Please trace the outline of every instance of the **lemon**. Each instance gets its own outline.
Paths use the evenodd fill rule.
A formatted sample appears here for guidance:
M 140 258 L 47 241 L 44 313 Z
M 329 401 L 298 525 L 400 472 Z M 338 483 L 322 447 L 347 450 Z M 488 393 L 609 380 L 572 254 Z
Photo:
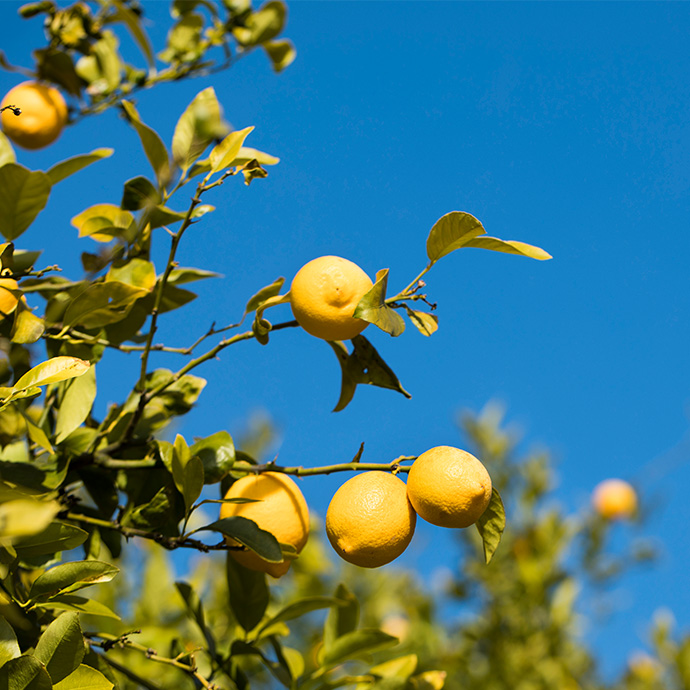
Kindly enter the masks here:
M 6 136 L 18 145 L 31 150 L 43 148 L 54 142 L 60 135 L 67 121 L 68 115 L 67 106 L 61 93 L 56 88 L 34 81 L 26 81 L 11 89 L 2 100 L 1 107 L 12 105 L 21 110 L 17 116 L 11 109 L 3 110 L 1 114 L 2 128 Z
M 354 312 L 360 300 L 374 286 L 368 275 L 356 264 L 344 258 L 333 256 L 323 256 L 309 262 L 300 269 L 293 280 L 289 293 L 293 315 L 301 327 L 310 334 L 329 341 L 337 341 L 351 339 L 360 333 L 368 326 L 368 322 L 354 317 Z
M 232 503 L 223 503 L 220 512 L 221 519 L 233 516 L 241 516 L 254 521 L 260 528 L 273 534 L 280 543 L 289 544 L 299 553 L 306 544 L 309 534 L 309 515 L 307 503 L 297 484 L 288 476 L 282 473 L 267 472 L 256 475 L 248 475 L 234 482 L 226 494 L 224 498 L 254 498 L 255 502 L 238 504 Z M 233 558 L 246 568 L 267 573 L 275 578 L 281 577 L 289 570 L 291 560 L 285 560 L 280 563 L 271 563 L 263 559 L 253 551 L 230 551 Z M 235 541 L 228 538 L 228 544 L 237 545 Z
M 334 495 L 327 512 L 326 523 L 327 536 L 338 555 L 348 562 L 362 567 L 373 568 L 387 564 L 399 556 L 405 550 L 413 536 L 416 522 L 416 515 L 407 498 L 406 487 L 403 481 L 390 473 L 379 471 L 367 471 L 354 477 L 343 484 Z
M 634 488 L 626 481 L 619 479 L 607 479 L 596 486 L 592 496 L 592 503 L 596 512 L 603 517 L 610 520 L 631 518 L 637 511 L 637 495 Z
M 10 278 L 0 278 L 0 321 L 6 316 L 14 312 L 18 303 L 19 298 L 10 291 L 18 290 L 18 282 Z
M 465 528 L 475 523 L 488 507 L 492 492 L 492 482 L 487 470 L 479 460 L 468 452 L 449 446 L 439 446 L 426 451 L 415 460 L 408 474 L 407 491 L 410 502 L 420 517 L 434 525 L 452 528 Z

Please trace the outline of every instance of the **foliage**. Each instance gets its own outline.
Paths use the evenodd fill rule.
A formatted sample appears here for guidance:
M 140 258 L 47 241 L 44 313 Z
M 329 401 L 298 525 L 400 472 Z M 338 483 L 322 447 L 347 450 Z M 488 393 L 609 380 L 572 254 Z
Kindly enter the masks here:
M 191 372 L 237 342 L 255 340 L 265 346 L 295 321 L 273 324 L 263 317 L 268 308 L 288 301 L 281 277 L 249 298 L 240 321 L 204 331 L 185 348 L 153 343 L 161 318 L 197 298 L 187 284 L 215 276 L 205 268 L 179 267 L 176 254 L 188 230 L 215 210 L 206 197 L 240 174 L 246 186 L 266 177 L 278 158 L 244 145 L 254 128 L 230 131 L 212 87 L 203 88 L 181 113 L 169 147 L 145 121 L 133 101 L 136 93 L 167 81 L 206 76 L 230 66 L 257 47 L 264 50 L 276 72 L 290 65 L 296 51 L 282 35 L 287 8 L 273 0 L 254 10 L 247 0 L 174 0 L 166 46 L 156 54 L 143 26 L 144 7 L 133 0 L 59 6 L 47 0 L 22 6 L 22 17 L 42 17 L 48 43 L 34 52 L 33 69 L 2 66 L 59 85 L 72 99 L 69 125 L 115 106 L 138 136 L 151 170 L 124 181 L 120 205 L 96 199 L 70 220 L 82 242 L 96 242 L 99 250 L 82 252 L 83 277 L 72 279 L 57 274 L 57 266 L 36 267 L 41 252 L 14 247 L 49 202 L 53 186 L 113 153 L 104 147 L 57 162 L 45 172 L 24 168 L 5 136 L 0 136 L 0 230 L 7 241 L 0 246 L 0 275 L 18 281 L 16 309 L 0 321 L 0 688 L 230 688 L 284 687 L 317 690 L 340 687 L 424 689 L 448 687 L 519 687 L 504 684 L 525 677 L 523 687 L 564 687 L 593 678 L 592 659 L 572 634 L 573 606 L 580 574 L 608 578 L 603 562 L 605 526 L 595 520 L 577 525 L 559 515 L 534 512 L 546 490 L 548 465 L 544 457 L 513 464 L 499 431 L 477 421 L 471 429 L 494 478 L 496 492 L 477 529 L 462 534 L 468 553 L 456 596 L 483 602 L 479 614 L 456 634 L 454 648 L 426 592 L 405 576 L 389 581 L 380 597 L 381 575 L 334 578 L 317 537 L 294 563 L 292 581 L 269 587 L 264 574 L 240 567 L 227 552 L 247 548 L 273 562 L 297 556 L 249 519 L 200 520 L 206 506 L 216 507 L 232 482 L 248 473 L 270 471 L 305 476 L 344 471 L 407 472 L 412 456 L 381 464 L 360 462 L 361 451 L 352 461 L 314 469 L 261 464 L 222 430 L 189 444 L 182 434 L 168 442 L 165 432 L 198 402 L 206 382 Z M 550 255 L 528 244 L 489 237 L 478 219 L 456 210 L 440 218 L 427 236 L 427 265 L 405 288 L 388 298 L 388 269 L 381 270 L 354 314 L 396 337 L 405 330 L 401 312 L 426 337 L 439 327 L 422 279 L 438 261 L 457 249 L 476 247 L 544 260 Z M 371 343 L 359 334 L 351 343 L 329 342 L 343 370 L 338 411 L 349 404 L 359 383 L 408 393 Z M 127 397 L 112 405 L 101 419 L 95 412 L 98 369 L 109 364 L 112 351 L 138 354 L 142 365 Z M 656 629 L 659 674 L 681 674 L 687 667 L 687 641 L 677 642 L 665 627 Z M 166 550 L 187 549 L 199 556 L 196 575 L 172 583 Z M 119 51 L 118 30 L 128 31 L 141 52 L 143 66 L 128 64 Z M 420 630 L 414 638 L 386 622 L 393 604 Z M 581 570 L 569 574 L 562 557 L 574 543 L 581 544 Z M 184 355 L 186 363 L 177 370 L 152 365 L 153 355 Z M 498 491 L 507 493 L 513 529 L 497 550 L 506 518 Z M 152 249 L 171 239 L 166 265 L 155 267 Z M 45 301 L 42 317 L 33 312 L 38 298 Z M 178 200 L 191 190 L 191 202 L 184 208 Z

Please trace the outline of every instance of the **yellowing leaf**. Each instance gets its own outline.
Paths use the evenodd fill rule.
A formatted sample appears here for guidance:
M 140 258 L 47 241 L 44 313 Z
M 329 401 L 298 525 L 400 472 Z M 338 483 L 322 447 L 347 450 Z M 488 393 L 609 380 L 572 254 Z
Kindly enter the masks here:
M 466 247 L 472 247 L 512 254 L 524 256 L 538 260 L 548 260 L 553 257 L 544 250 L 539 247 L 522 242 L 513 240 L 503 240 L 494 237 L 484 236 L 472 239 L 465 244 Z
M 36 386 L 41 386 L 80 376 L 90 369 L 90 363 L 75 357 L 65 356 L 59 356 L 50 359 L 32 368 L 21 377 L 13 387 L 13 391 L 20 391 Z
M 211 170 L 214 173 L 231 166 L 237 157 L 246 138 L 255 127 L 251 126 L 242 130 L 236 131 L 229 134 L 217 145 L 212 149 L 210 154 Z

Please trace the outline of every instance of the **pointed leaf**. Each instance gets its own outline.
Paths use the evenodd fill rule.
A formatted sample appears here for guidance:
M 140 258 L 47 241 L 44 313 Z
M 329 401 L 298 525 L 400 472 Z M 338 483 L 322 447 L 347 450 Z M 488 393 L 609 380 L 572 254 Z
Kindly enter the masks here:
M 388 275 L 389 269 L 383 269 L 377 272 L 376 281 L 370 290 L 360 300 L 354 313 L 355 317 L 374 324 L 384 331 L 396 338 L 405 331 L 405 324 L 401 316 L 393 309 L 385 303 Z
M 454 211 L 443 216 L 433 226 L 428 237 L 426 246 L 429 259 L 433 263 L 456 249 L 460 248 L 476 237 L 485 234 L 485 230 L 479 221 L 469 213 Z
M 54 450 L 46 434 L 42 428 L 34 423 L 32 419 L 27 414 L 22 414 L 27 428 L 28 435 L 32 442 L 36 444 L 41 448 L 45 450 L 49 453 L 53 453 Z
M 70 158 L 60 162 L 51 167 L 46 173 L 52 185 L 54 185 L 97 161 L 112 156 L 114 150 L 110 148 L 100 148 L 94 150 L 88 154 L 81 154 Z
M 102 603 L 76 595 L 70 594 L 62 594 L 53 598 L 46 602 L 41 602 L 34 605 L 35 608 L 44 609 L 50 609 L 72 611 L 80 613 L 112 618 L 120 620 L 118 615 Z
M 45 331 L 45 322 L 40 318 L 36 316 L 27 308 L 22 308 L 16 312 L 11 334 L 11 342 L 19 344 L 31 344 L 37 342 Z
M 113 204 L 98 204 L 88 208 L 71 219 L 71 224 L 78 229 L 80 238 L 88 236 L 99 242 L 109 242 L 116 237 L 131 243 L 136 237 L 137 227 L 135 218 L 129 211 L 123 210 Z
M 30 558 L 70 550 L 82 544 L 88 537 L 88 533 L 80 528 L 57 521 L 53 521 L 48 527 L 37 534 L 33 534 L 18 541 L 14 545 L 21 558 Z
M 243 317 L 251 312 L 256 310 L 265 302 L 269 299 L 278 295 L 285 281 L 285 278 L 280 277 L 271 284 L 263 288 L 250 298 L 246 305 Z
M 265 573 L 249 570 L 239 565 L 229 552 L 226 559 L 226 573 L 229 595 L 229 600 L 232 611 L 237 621 L 244 630 L 248 632 L 257 626 L 262 618 L 269 602 L 269 593 Z
M 261 165 L 275 165 L 279 163 L 280 159 L 276 157 L 253 148 L 247 147 L 242 147 L 234 161 L 236 165 L 240 166 L 255 160 Z
M 38 659 L 31 655 L 24 655 L 8 661 L 5 665 L 0 668 L 0 690 L 49 690 L 53 687 L 48 673 Z
M 266 42 L 263 46 L 271 62 L 275 72 L 280 73 L 294 61 L 296 57 L 296 51 L 292 43 L 286 39 L 281 40 Z
M 35 657 L 45 665 L 53 683 L 57 683 L 65 678 L 78 668 L 84 658 L 85 650 L 84 640 L 78 614 L 74 612 L 68 612 L 57 617 L 46 629 L 39 639 L 35 651 Z
M 479 533 L 482 538 L 486 564 L 489 564 L 500 542 L 502 534 L 504 530 L 506 522 L 505 510 L 500 496 L 497 490 L 493 488 L 489 505 L 476 524 Z
M 466 247 L 472 247 L 512 254 L 524 256 L 539 260 L 548 260 L 553 257 L 543 249 L 523 242 L 511 240 L 503 240 L 496 238 L 487 236 L 485 237 L 476 237 L 465 244 Z
M 31 171 L 20 165 L 13 163 L 6 163 L 0 170 L 0 232 L 7 240 L 13 240 L 20 236 L 31 224 L 47 203 L 51 189 L 50 179 L 45 173 L 38 171 Z
M 87 419 L 92 408 L 96 395 L 96 387 L 95 366 L 92 366 L 84 375 L 61 384 L 62 389 L 57 415 L 55 430 L 56 437 L 55 442 L 59 444 L 64 440 Z
M 15 152 L 10 143 L 9 139 L 0 130 L 0 167 L 1 167 L 8 163 L 16 163 L 16 157 Z
M 177 581 L 175 585 L 178 591 L 184 600 L 190 617 L 196 622 L 206 641 L 209 652 L 213 657 L 216 653 L 216 641 L 211 631 L 206 624 L 202 602 L 195 590 L 186 582 Z
M 113 14 L 113 19 L 122 21 L 127 28 L 146 59 L 149 68 L 155 69 L 155 59 L 151 45 L 150 39 L 144 30 L 139 16 L 134 12 L 120 0 L 111 0 L 112 5 L 118 10 Z
M 342 605 L 332 607 L 329 612 L 324 627 L 323 640 L 324 648 L 330 649 L 336 640 L 346 634 L 356 630 L 359 620 L 359 603 L 357 599 L 344 584 L 339 584 L 336 589 L 335 593 L 335 597 L 341 601 Z
M 46 530 L 56 515 L 62 509 L 58 501 L 43 501 L 29 497 L 19 497 L 13 500 L 6 500 L 0 503 L 0 537 L 4 540 L 8 539 L 13 542 L 25 540 Z M 18 491 L 17 496 L 23 496 Z
M 235 449 L 233 439 L 227 431 L 221 431 L 196 442 L 190 449 L 191 454 L 199 457 L 203 465 L 204 481 L 207 484 L 218 482 L 230 471 L 235 461 Z
M 232 516 L 217 521 L 194 531 L 215 531 L 233 539 L 255 552 L 262 558 L 271 563 L 280 563 L 284 560 L 280 545 L 274 536 L 267 531 L 259 528 L 254 521 L 240 516 Z
M 204 467 L 201 459 L 197 456 L 192 456 L 187 463 L 184 468 L 183 490 L 182 494 L 188 511 L 201 494 L 204 484 Z
M 232 165 L 237 157 L 245 140 L 254 127 L 251 126 L 239 131 L 232 132 L 225 137 L 220 144 L 216 145 L 210 152 L 211 171 L 215 173 Z
M 170 165 L 168 152 L 157 133 L 141 121 L 138 113 L 133 104 L 125 100 L 121 100 L 121 104 L 130 121 L 139 136 L 146 156 L 153 169 L 160 187 L 164 187 L 170 179 Z
M 345 604 L 342 600 L 336 597 L 322 596 L 312 596 L 298 600 L 286 606 L 262 624 L 257 633 L 257 637 L 263 631 L 279 622 L 283 622 L 297 618 L 313 611 L 328 608 L 341 606 Z
M 21 653 L 14 630 L 4 617 L 0 616 L 0 668 L 8 661 L 21 655 Z
M 111 690 L 114 686 L 103 673 L 92 667 L 82 663 L 73 673 L 60 682 L 53 685 L 53 690 Z
M 27 389 L 33 386 L 41 386 L 81 376 L 87 372 L 91 366 L 89 362 L 83 360 L 75 357 L 63 356 L 59 356 L 50 359 L 34 367 L 27 372 L 17 381 L 13 387 L 14 390 L 20 390 Z
M 97 328 L 121 321 L 128 315 L 136 301 L 147 296 L 151 292 L 144 288 L 139 288 L 114 280 L 110 280 L 103 282 L 93 283 L 82 292 L 77 295 L 69 305 L 63 317 L 64 326 L 81 325 L 86 328 Z
M 270 0 L 254 12 L 248 15 L 243 26 L 236 26 L 233 30 L 233 34 L 239 43 L 246 46 L 258 45 L 274 39 L 282 30 L 285 24 L 287 11 L 285 5 L 277 0 Z
M 111 581 L 118 574 L 119 569 L 109 563 L 95 560 L 89 560 L 65 563 L 55 566 L 46 571 L 35 580 L 31 588 L 29 596 L 33 599 L 51 597 L 57 594 L 72 592 L 97 584 Z

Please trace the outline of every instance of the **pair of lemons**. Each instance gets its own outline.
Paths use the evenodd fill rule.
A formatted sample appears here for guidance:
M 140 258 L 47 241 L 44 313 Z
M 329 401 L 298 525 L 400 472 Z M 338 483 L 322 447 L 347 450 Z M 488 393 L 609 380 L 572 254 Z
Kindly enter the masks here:
M 387 564 L 402 554 L 410 542 L 415 530 L 417 514 L 434 525 L 453 528 L 467 527 L 476 522 L 488 506 L 492 491 L 491 478 L 482 463 L 469 453 L 453 447 L 441 446 L 432 449 L 419 456 L 410 469 L 407 484 L 394 474 L 381 471 L 368 471 L 355 476 L 343 484 L 334 495 L 327 512 L 326 531 L 333 548 L 346 561 L 362 567 L 374 568 Z M 271 532 L 279 542 L 289 544 L 299 553 L 306 544 L 309 534 L 309 517 L 307 504 L 297 484 L 286 473 L 266 472 L 258 475 L 248 475 L 236 481 L 226 494 L 225 499 L 253 499 L 254 503 L 224 503 L 220 512 L 221 518 L 239 515 L 252 520 L 261 528 Z M 287 572 L 290 562 L 270 563 L 251 551 L 231 551 L 232 556 L 245 567 L 279 577 Z
M 64 98 L 57 88 L 35 81 L 27 81 L 12 88 L 5 96 L 0 105 L 4 109 L 0 115 L 3 131 L 8 138 L 21 147 L 32 150 L 44 148 L 54 142 L 60 135 L 68 120 L 68 110 Z

